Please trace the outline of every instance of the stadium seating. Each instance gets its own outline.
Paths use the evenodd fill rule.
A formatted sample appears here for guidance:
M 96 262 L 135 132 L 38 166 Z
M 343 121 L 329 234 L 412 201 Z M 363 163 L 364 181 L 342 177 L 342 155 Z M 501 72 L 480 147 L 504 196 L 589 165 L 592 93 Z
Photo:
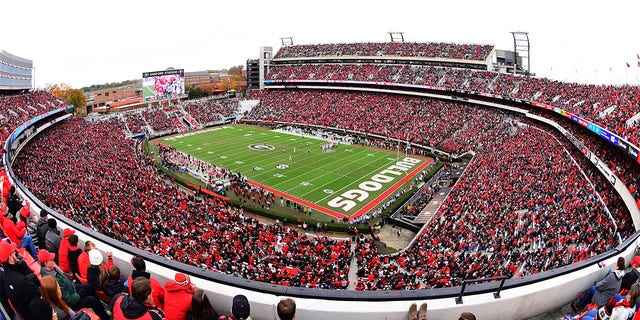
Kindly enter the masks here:
M 514 119 L 502 113 L 448 102 L 389 95 L 311 91 L 278 91 L 265 96 L 251 116 L 347 128 L 352 127 L 402 139 L 408 137 L 430 145 L 447 145 L 449 139 L 485 155 L 457 187 L 428 230 L 452 230 L 448 232 L 424 232 L 415 246 L 399 257 L 381 259 L 373 252 L 359 267 L 370 273 L 357 284 L 366 289 L 406 289 L 457 285 L 462 277 L 469 275 L 491 275 L 507 271 L 514 275 L 529 274 L 588 258 L 590 252 L 601 252 L 611 247 L 613 239 L 610 219 L 603 219 L 603 205 L 596 200 L 575 166 L 570 166 L 571 171 L 552 170 L 571 162 L 558 144 L 548 153 L 547 138 L 535 129 L 516 129 Z M 123 138 L 124 122 L 117 118 L 90 124 L 78 119 L 65 122 L 56 129 L 42 134 L 21 152 L 15 166 L 26 186 L 55 209 L 109 236 L 172 259 L 251 279 L 287 285 L 333 288 L 342 288 L 348 273 L 350 257 L 350 242 L 308 237 L 282 226 L 264 225 L 217 200 L 201 203 L 162 180 L 150 162 L 135 158 L 135 142 Z M 448 261 L 454 261 L 452 251 L 459 250 L 461 259 L 474 259 L 482 268 L 468 272 L 448 265 L 435 276 L 417 267 L 424 262 L 440 264 L 443 260 L 421 256 L 424 248 Z M 546 253 L 549 261 L 542 265 L 532 264 L 546 249 L 545 244 L 557 244 L 557 241 L 569 241 L 573 248 L 585 248 L 581 254 L 579 249 L 569 260 L 559 260 L 560 253 Z M 549 227 L 559 238 L 539 239 L 540 230 L 535 235 L 513 232 L 537 227 L 543 214 L 555 220 Z M 497 203 L 512 198 L 526 205 L 527 217 L 522 216 L 522 226 L 514 225 L 509 206 L 501 207 Z M 585 221 L 597 221 L 600 227 L 576 223 L 577 229 L 565 230 L 560 224 L 577 210 L 583 210 Z M 483 190 L 484 198 L 464 200 L 467 190 L 480 190 L 486 182 L 497 177 L 503 181 L 504 195 L 495 184 Z M 453 229 L 456 219 L 469 212 L 495 211 L 493 216 L 476 214 L 468 223 L 486 226 L 481 230 L 471 230 L 467 223 Z M 262 194 L 246 185 L 234 185 L 232 191 L 246 195 L 250 201 L 261 201 L 252 194 Z M 521 168 L 522 174 L 507 175 L 503 158 Z M 531 252 L 520 257 L 507 255 L 514 247 Z M 56 147 L 69 137 L 79 142 L 72 146 Z M 68 194 L 79 195 L 73 202 L 59 195 L 64 188 Z M 83 166 L 70 167 L 71 160 L 83 156 Z M 521 234 L 521 243 L 505 237 L 508 233 Z M 60 167 L 59 174 L 48 172 L 43 168 L 53 165 Z M 298 282 L 283 276 L 283 272 L 302 276 Z M 526 178 L 531 172 L 551 175 L 544 178 Z M 583 205 L 571 200 L 578 194 L 588 202 Z M 477 251 L 481 249 L 492 254 L 491 262 Z M 162 110 L 147 111 L 144 116 L 161 115 Z M 560 186 L 570 183 L 575 189 L 564 191 Z M 531 194 L 520 194 L 515 190 L 532 189 Z M 195 225 L 212 226 L 205 230 L 197 229 Z M 98 145 L 91 137 L 104 137 Z M 460 239 L 460 234 L 469 234 L 469 239 Z M 404 127 L 410 128 L 409 132 L 397 132 Z M 92 193 L 82 192 L 91 185 Z M 600 237 L 604 242 L 589 241 Z M 523 150 L 516 147 L 523 145 L 530 146 Z M 96 177 L 105 181 L 95 184 Z M 312 268 L 319 263 L 323 268 Z M 493 230 L 500 235 L 490 235 Z
M 49 93 L 45 91 L 38 90 L 30 93 L 14 96 L 0 96 L 0 139 L 3 143 L 16 128 L 25 122 L 39 115 L 67 105 L 62 101 Z
M 635 86 L 587 85 L 563 82 L 547 79 L 485 71 L 427 66 L 414 66 L 351 64 L 330 65 L 326 64 L 304 64 L 302 65 L 275 65 L 268 75 L 268 80 L 330 80 L 395 83 L 428 86 L 488 93 L 530 101 L 537 101 L 562 108 L 567 111 L 592 121 L 618 134 L 636 145 L 640 144 L 640 121 L 627 125 L 627 120 L 640 112 L 640 88 Z
M 456 141 L 464 147 L 459 150 L 473 150 L 479 154 L 468 172 L 458 183 L 440 211 L 413 247 L 400 256 L 382 266 L 374 265 L 383 261 L 376 255 L 364 263 L 366 276 L 358 284 L 372 290 L 401 288 L 457 286 L 463 278 L 491 277 L 500 274 L 520 276 L 536 273 L 579 261 L 612 248 L 616 239 L 613 224 L 591 185 L 580 172 L 593 167 L 583 163 L 585 169 L 575 166 L 572 158 L 583 159 L 580 155 L 567 157 L 574 148 L 568 141 L 561 143 L 538 129 L 517 127 L 516 122 L 529 124 L 526 120 L 514 118 L 498 112 L 471 108 L 455 103 L 386 95 L 321 91 L 279 90 L 263 94 L 261 104 L 254 111 L 254 115 L 265 115 L 260 119 L 307 123 L 346 129 L 362 130 L 402 139 L 401 127 L 411 128 L 408 135 L 417 142 L 457 150 Z M 615 210 L 624 206 L 611 205 L 610 209 L 619 228 L 625 237 L 633 233 L 628 212 Z M 479 269 L 468 271 L 467 264 L 459 264 L 459 259 L 472 259 Z M 621 202 L 612 193 L 602 193 L 608 204 Z M 400 275 L 403 285 L 393 282 L 399 275 L 388 270 L 406 270 L 407 274 Z M 436 274 L 431 273 L 435 265 L 444 268 Z M 522 252 L 518 257 L 510 254 L 515 250 Z M 601 193 L 609 183 L 601 183 Z M 566 221 L 571 221 L 572 228 L 567 229 Z M 489 252 L 490 262 L 482 252 Z M 428 113 L 429 105 L 437 108 Z M 427 251 L 434 257 L 424 257 Z M 474 226 L 487 226 L 479 230 Z M 431 136 L 416 140 L 423 135 Z M 541 177 L 535 172 L 544 172 Z M 513 222 L 520 220 L 522 225 Z
M 480 45 L 445 43 L 422 43 L 400 42 L 387 42 L 383 43 L 359 43 L 325 44 L 302 45 L 286 46 L 281 48 L 274 57 L 274 59 L 285 58 L 316 57 L 339 56 L 374 56 L 378 57 L 393 56 L 424 58 L 440 58 L 474 60 L 486 60 L 494 47 L 491 45 Z
M 349 272 L 350 254 L 350 241 L 333 240 L 325 237 L 314 237 L 301 234 L 294 229 L 277 225 L 267 225 L 243 214 L 243 210 L 231 207 L 216 199 L 202 202 L 182 192 L 175 186 L 164 180 L 150 160 L 135 157 L 135 141 L 124 138 L 124 125 L 118 118 L 92 123 L 76 118 L 40 135 L 21 152 L 15 167 L 25 185 L 40 199 L 56 210 L 81 223 L 110 237 L 174 260 L 245 278 L 284 285 L 340 289 Z M 70 139 L 77 142 L 71 146 L 63 142 Z M 54 172 L 45 169 L 52 166 L 59 168 Z
M 248 114 L 248 119 L 309 124 L 364 132 L 432 147 L 455 155 L 474 150 L 477 157 L 412 247 L 395 256 L 381 256 L 370 239 L 356 238 L 354 254 L 358 263 L 357 290 L 397 290 L 457 286 L 463 279 L 500 275 L 520 277 L 581 261 L 616 246 L 617 232 L 624 239 L 635 231 L 621 199 L 569 141 L 552 137 L 532 122 L 496 111 L 452 102 L 394 95 L 328 91 L 272 90 L 251 94 L 262 102 Z M 76 118 L 42 134 L 22 150 L 13 168 L 33 194 L 56 210 L 108 236 L 168 258 L 244 278 L 290 286 L 342 289 L 347 288 L 352 241 L 307 236 L 281 225 L 265 225 L 219 200 L 199 200 L 183 193 L 165 180 L 149 159 L 141 158 L 131 151 L 139 147 L 134 141 L 125 139 L 123 133 L 147 129 L 156 134 L 179 131 L 182 116 L 189 116 L 200 124 L 208 124 L 233 114 L 234 102 L 199 101 L 126 113 L 122 116 L 92 124 Z M 276 65 L 268 76 L 269 80 L 328 80 L 408 84 L 488 93 L 554 105 L 594 121 L 638 144 L 638 124 L 627 126 L 625 121 L 638 112 L 638 88 L 571 84 L 551 80 L 466 69 L 408 65 L 346 64 Z M 343 56 L 397 56 L 485 60 L 493 47 L 444 44 L 357 44 L 284 47 L 275 58 Z M 567 121 L 562 124 L 605 161 L 620 176 L 635 197 L 640 198 L 638 166 L 597 137 Z M 23 122 L 56 106 L 55 99 L 42 101 L 22 97 L 0 102 L 7 120 L 6 135 Z M 234 178 L 230 190 L 252 202 L 273 203 L 273 196 Z M 218 177 L 231 173 L 165 152 L 163 160 Z M 366 139 L 363 143 L 394 149 L 393 142 Z M 426 201 L 420 198 L 413 203 L 418 211 Z M 78 142 L 70 147 L 62 142 L 69 139 Z M 55 173 L 44 169 L 53 165 L 59 168 Z M 531 110 L 550 118 L 542 110 Z

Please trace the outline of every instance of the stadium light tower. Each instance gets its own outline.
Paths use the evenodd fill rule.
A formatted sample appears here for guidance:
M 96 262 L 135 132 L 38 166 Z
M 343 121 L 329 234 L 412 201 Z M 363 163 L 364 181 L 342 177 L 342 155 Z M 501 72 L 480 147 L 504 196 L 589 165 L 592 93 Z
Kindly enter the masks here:
M 292 37 L 281 37 L 281 42 L 283 47 L 290 46 L 294 45 L 293 44 L 293 42 Z
M 403 32 L 389 32 L 387 33 L 391 36 L 390 37 L 391 42 L 404 42 L 404 37 Z
M 514 40 L 514 53 L 517 55 L 514 58 L 514 74 L 518 73 L 517 72 L 518 62 L 518 56 L 521 58 L 526 58 L 526 68 L 522 65 L 519 66 L 524 70 L 525 74 L 529 74 L 531 69 L 530 68 L 530 44 L 528 34 L 528 32 L 515 31 L 517 32 L 511 32 Z

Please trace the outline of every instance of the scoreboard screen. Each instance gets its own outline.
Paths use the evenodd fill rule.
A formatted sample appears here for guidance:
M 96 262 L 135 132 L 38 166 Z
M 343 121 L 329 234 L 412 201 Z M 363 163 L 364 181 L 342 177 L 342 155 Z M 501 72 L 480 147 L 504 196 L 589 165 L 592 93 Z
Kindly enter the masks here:
M 152 101 L 156 101 L 170 99 L 175 99 L 184 96 L 185 92 L 184 73 L 184 69 L 174 69 L 170 70 L 167 70 L 142 73 L 142 92 L 144 102 Z

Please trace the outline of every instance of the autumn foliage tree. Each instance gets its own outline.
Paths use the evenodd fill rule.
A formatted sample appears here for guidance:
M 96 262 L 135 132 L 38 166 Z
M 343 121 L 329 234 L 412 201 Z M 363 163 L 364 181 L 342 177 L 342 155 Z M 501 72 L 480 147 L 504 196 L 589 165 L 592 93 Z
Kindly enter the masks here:
M 77 114 L 79 110 L 85 110 L 86 105 L 86 101 L 83 90 L 79 89 L 74 89 L 69 85 L 65 83 L 56 84 L 49 87 L 48 91 L 55 96 L 67 102 L 68 102 L 74 106 L 74 114 Z

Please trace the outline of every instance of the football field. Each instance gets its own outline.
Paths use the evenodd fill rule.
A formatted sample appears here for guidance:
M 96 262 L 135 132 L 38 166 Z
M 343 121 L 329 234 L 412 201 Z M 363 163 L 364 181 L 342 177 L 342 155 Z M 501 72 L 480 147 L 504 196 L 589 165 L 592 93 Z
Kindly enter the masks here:
M 314 137 L 294 135 L 258 127 L 239 125 L 227 125 L 169 137 L 160 138 L 157 142 L 174 147 L 178 150 L 199 159 L 240 173 L 248 178 L 251 184 L 261 187 L 316 210 L 339 218 L 359 216 L 371 210 L 381 203 L 397 189 L 427 167 L 433 160 L 412 155 L 408 156 L 401 153 L 353 145 L 341 144 L 324 151 L 321 146 L 328 142 Z

